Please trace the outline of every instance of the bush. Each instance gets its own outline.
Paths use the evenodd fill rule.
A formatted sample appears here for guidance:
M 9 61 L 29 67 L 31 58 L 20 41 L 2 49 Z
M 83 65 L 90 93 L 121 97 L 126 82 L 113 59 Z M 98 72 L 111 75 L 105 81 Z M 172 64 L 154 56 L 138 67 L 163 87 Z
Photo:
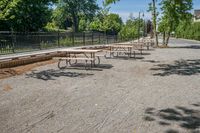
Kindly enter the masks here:
M 177 28 L 176 31 L 176 37 L 181 38 L 196 40 L 199 40 L 200 42 L 200 22 L 194 22 L 190 24 L 189 24 L 186 22 L 181 22 Z

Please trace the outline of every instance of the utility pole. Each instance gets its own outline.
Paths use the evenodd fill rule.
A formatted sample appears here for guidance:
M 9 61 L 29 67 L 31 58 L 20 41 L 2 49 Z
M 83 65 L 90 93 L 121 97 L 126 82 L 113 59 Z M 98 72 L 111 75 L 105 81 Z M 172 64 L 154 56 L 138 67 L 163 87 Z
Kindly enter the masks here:
M 144 21 L 143 28 L 143 37 L 145 37 L 146 29 L 145 16 L 143 11 L 143 17 Z

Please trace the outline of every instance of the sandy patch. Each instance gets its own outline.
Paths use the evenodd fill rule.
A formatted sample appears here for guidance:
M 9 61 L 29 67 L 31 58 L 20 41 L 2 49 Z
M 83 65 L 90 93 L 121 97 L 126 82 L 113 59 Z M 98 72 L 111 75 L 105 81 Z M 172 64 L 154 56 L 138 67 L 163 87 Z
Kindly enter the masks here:
M 10 68 L 1 69 L 0 72 L 0 79 L 4 79 L 12 76 L 20 75 L 28 71 L 32 70 L 32 69 L 37 67 L 46 65 L 55 63 L 56 62 L 52 60 L 48 60 L 48 61 L 39 62 L 31 64 L 21 66 Z

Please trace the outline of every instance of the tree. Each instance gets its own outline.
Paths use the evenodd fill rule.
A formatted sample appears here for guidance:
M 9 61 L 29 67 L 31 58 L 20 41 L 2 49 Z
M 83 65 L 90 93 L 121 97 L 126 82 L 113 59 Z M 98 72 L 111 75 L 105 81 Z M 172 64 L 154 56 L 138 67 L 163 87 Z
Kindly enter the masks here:
M 55 1 L 53 0 L 8 0 L 1 0 L 0 3 L 0 25 L 2 25 L 2 26 L 0 30 L 10 30 L 12 29 L 18 31 L 37 31 L 43 28 L 47 23 L 50 19 L 51 13 L 51 9 L 48 7 Z
M 161 22 L 159 24 L 158 31 L 162 33 L 163 35 L 163 45 L 166 45 L 166 34 L 169 30 L 168 26 L 169 28 L 167 21 L 169 20 L 165 17 L 163 17 Z
M 118 16 L 120 15 L 116 14 L 110 13 L 112 14 L 107 15 L 104 20 L 102 26 L 102 30 L 107 32 L 108 33 L 117 34 L 121 29 L 122 23 L 123 25 L 122 19 Z
M 94 19 L 95 20 L 91 22 L 89 27 L 90 27 L 91 31 L 92 30 L 100 31 L 113 34 L 118 34 L 118 33 L 121 29 L 123 23 L 122 20 L 118 14 L 110 13 L 109 14 L 110 7 L 108 6 L 103 2 L 103 8 L 101 8 L 98 12 L 98 13 Z
M 153 16 L 152 18 L 153 22 L 152 20 L 153 24 L 153 30 L 155 41 L 156 47 L 158 47 L 158 42 L 157 27 L 157 18 L 158 14 L 156 10 L 157 10 L 156 4 L 156 0 L 152 0 L 152 3 L 149 4 L 149 10 L 148 11 L 152 12 L 152 16 Z
M 84 15 L 89 19 L 92 19 L 96 12 L 99 8 L 97 4 L 96 5 L 96 0 L 59 0 L 56 11 L 57 10 L 61 11 L 60 12 L 60 17 L 63 19 L 70 18 L 72 20 L 73 24 L 73 28 L 74 32 L 78 32 L 79 30 L 79 26 L 80 18 L 83 14 Z
M 124 40 L 128 40 L 137 38 L 139 37 L 141 33 L 139 32 L 138 31 L 138 27 L 140 27 L 139 29 L 145 30 L 142 28 L 144 28 L 144 24 L 142 19 L 135 19 L 131 14 L 128 20 L 127 20 L 125 25 L 123 25 L 123 26 L 120 32 L 119 31 L 119 36 Z M 139 24 L 141 25 L 138 25 Z
M 191 22 L 189 25 L 187 21 L 181 21 L 177 28 L 176 27 L 176 31 L 175 34 L 176 32 L 176 37 L 181 38 L 192 39 L 196 40 L 200 40 L 200 22 Z
M 172 32 L 175 31 L 181 21 L 188 20 L 190 20 L 192 15 L 191 15 L 190 11 L 192 8 L 192 0 L 162 0 L 161 4 L 161 8 L 163 16 L 161 20 L 161 27 L 163 24 L 165 25 L 164 32 L 168 33 L 167 34 L 166 38 L 163 38 L 163 41 L 166 46 L 168 45 L 169 39 Z
M 119 0 L 105 0 L 105 2 L 107 5 L 113 3 L 114 3 L 118 1 L 121 1 Z
M 114 14 L 112 13 L 110 14 L 109 14 L 103 17 L 103 19 L 100 18 L 96 18 L 92 23 L 91 21 L 90 28 L 92 30 L 102 31 L 104 32 L 114 34 L 118 34 L 118 33 L 121 29 L 123 23 L 121 18 L 120 18 L 118 14 Z
M 152 11 L 153 17 L 153 23 L 154 33 L 156 46 L 158 46 L 158 42 L 157 29 L 157 13 L 156 8 L 157 10 L 156 5 L 156 0 L 152 0 L 152 3 L 150 5 L 150 11 Z M 118 1 L 121 1 L 119 0 L 105 0 L 106 4 L 109 4 L 114 3 Z

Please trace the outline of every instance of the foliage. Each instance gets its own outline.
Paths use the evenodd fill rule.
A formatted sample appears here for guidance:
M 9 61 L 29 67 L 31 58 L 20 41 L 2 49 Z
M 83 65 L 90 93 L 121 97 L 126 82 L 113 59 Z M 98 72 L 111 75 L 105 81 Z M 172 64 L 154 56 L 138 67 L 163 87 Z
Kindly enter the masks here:
M 107 15 L 104 20 L 102 26 L 103 31 L 107 31 L 105 32 L 110 33 L 117 34 L 121 29 L 121 27 L 123 23 L 121 18 L 120 18 L 118 14 L 114 14 L 112 13 L 108 15 Z
M 53 11 L 52 18 L 53 23 L 55 23 L 56 27 L 58 27 L 60 29 L 67 29 L 67 27 L 71 27 L 72 25 L 71 19 L 67 16 L 68 15 L 64 13 L 64 8 L 57 8 Z
M 105 2 L 107 5 L 113 3 L 114 3 L 118 1 L 121 1 L 119 0 L 105 0 Z
M 66 19 L 68 19 L 72 21 L 73 23 L 73 28 L 75 32 L 77 32 L 79 31 L 79 27 L 80 17 L 84 15 L 86 18 L 91 19 L 92 19 L 96 12 L 99 8 L 97 4 L 96 5 L 96 0 L 59 0 L 59 4 L 58 2 L 56 10 L 56 14 L 55 16 L 59 18 L 55 19 L 58 24 L 61 25 L 59 21 L 62 21 L 60 22 L 65 23 Z
M 93 30 L 99 31 L 103 31 L 107 33 L 116 34 L 120 31 L 123 23 L 121 18 L 120 18 L 118 14 L 116 14 L 110 13 L 112 14 L 107 14 L 109 15 L 104 16 L 101 18 L 95 18 L 95 20 L 94 21 L 90 23 L 90 29 Z
M 51 31 L 49 32 L 54 31 L 58 31 L 58 27 L 54 24 L 56 23 L 50 22 L 48 23 L 47 24 L 44 28 L 44 31 Z
M 161 5 L 162 14 L 163 14 L 160 24 L 160 31 L 168 33 L 167 34 L 167 38 L 163 38 L 163 40 L 167 40 L 164 43 L 166 46 L 168 43 L 171 32 L 175 31 L 180 22 L 183 21 L 190 20 L 192 15 L 191 15 L 190 11 L 192 8 L 192 0 L 162 0 Z
M 129 19 L 128 19 L 125 25 L 123 25 L 122 29 L 119 33 L 120 38 L 124 40 L 128 40 L 132 39 L 137 38 L 143 34 L 143 33 L 139 32 L 141 33 L 138 33 L 139 28 L 140 26 L 140 30 L 141 31 L 145 30 L 142 28 L 144 28 L 144 24 L 142 19 L 138 20 L 140 19 L 135 19 L 131 18 Z M 139 27 L 139 22 L 140 24 L 140 25 Z
M 199 40 L 200 42 L 200 22 L 194 22 L 190 24 L 189 25 L 187 21 L 182 21 L 176 29 L 176 37 L 180 38 L 184 38 L 188 39 Z
M 51 9 L 49 9 L 49 5 L 51 5 L 52 0 L 8 0 L 1 0 L 0 3 L 0 25 L 0 30 L 9 30 L 12 28 L 17 31 L 37 31 L 44 27 L 50 19 L 51 13 Z

